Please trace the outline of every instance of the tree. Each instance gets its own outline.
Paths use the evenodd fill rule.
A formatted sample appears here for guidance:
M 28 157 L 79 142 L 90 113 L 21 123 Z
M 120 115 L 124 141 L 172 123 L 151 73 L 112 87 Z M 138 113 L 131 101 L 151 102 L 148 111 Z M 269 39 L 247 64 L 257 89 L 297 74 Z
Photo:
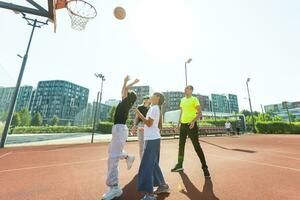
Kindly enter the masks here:
M 283 119 L 281 116 L 277 115 L 276 115 L 272 117 L 272 121 L 276 121 L 276 122 L 284 120 Z
M 58 125 L 59 121 L 59 118 L 57 116 L 53 116 L 53 118 L 51 120 L 51 125 L 54 126 Z
M 288 113 L 289 117 L 291 121 L 291 122 L 295 122 L 296 118 L 295 114 L 294 116 L 293 113 L 289 112 Z
M 21 121 L 19 113 L 15 112 L 13 115 L 12 122 L 11 120 L 11 125 L 12 127 L 16 127 L 20 125 L 21 123 Z
M 19 125 L 24 126 L 28 126 L 30 125 L 31 117 L 31 116 L 27 108 L 23 108 L 19 113 L 21 121 L 21 124 Z
M 42 126 L 43 123 L 43 119 L 40 113 L 38 112 L 36 113 L 35 114 L 31 122 L 31 125 L 34 126 Z
M 4 120 L 5 122 L 8 115 L 8 113 L 6 112 L 2 112 L 0 115 L 0 121 L 4 122 Z
M 257 121 L 271 121 L 272 120 L 269 114 L 265 113 L 266 114 L 259 114 L 257 117 Z
M 251 116 L 251 112 L 248 110 L 242 110 L 240 113 L 244 115 L 245 117 L 250 116 Z
M 108 122 L 109 120 L 109 122 L 113 122 L 114 120 L 115 113 L 116 109 L 116 106 L 113 106 L 110 111 L 109 114 Z
M 253 111 L 253 115 L 255 116 L 259 116 L 260 112 L 256 111 Z

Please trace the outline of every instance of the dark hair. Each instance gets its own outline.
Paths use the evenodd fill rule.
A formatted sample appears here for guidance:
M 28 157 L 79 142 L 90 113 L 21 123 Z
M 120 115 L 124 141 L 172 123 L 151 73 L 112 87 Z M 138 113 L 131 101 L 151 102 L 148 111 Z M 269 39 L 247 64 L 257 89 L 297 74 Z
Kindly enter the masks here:
M 162 129 L 163 118 L 161 117 L 163 117 L 162 113 L 161 109 L 162 111 L 161 107 L 164 103 L 165 102 L 165 98 L 164 95 L 158 92 L 156 92 L 152 95 L 154 95 L 158 97 L 159 97 L 159 102 L 158 104 L 160 109 L 160 113 L 159 126 L 158 124 L 159 129 Z
M 135 92 L 134 91 L 130 91 L 129 90 L 128 95 L 127 97 L 130 104 L 132 106 L 135 102 L 137 100 L 137 96 Z
M 192 85 L 190 85 L 186 86 L 186 87 L 192 90 L 193 92 L 194 88 Z

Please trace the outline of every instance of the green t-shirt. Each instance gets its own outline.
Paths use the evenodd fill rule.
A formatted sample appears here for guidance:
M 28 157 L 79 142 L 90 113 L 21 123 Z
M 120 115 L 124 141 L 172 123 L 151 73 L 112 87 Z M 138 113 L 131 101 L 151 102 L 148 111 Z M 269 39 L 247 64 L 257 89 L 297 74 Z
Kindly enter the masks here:
M 189 123 L 193 121 L 197 115 L 197 111 L 196 107 L 200 105 L 199 99 L 193 96 L 189 98 L 187 98 L 185 97 L 181 99 L 180 106 L 181 110 L 182 108 L 182 113 L 180 121 L 182 123 Z

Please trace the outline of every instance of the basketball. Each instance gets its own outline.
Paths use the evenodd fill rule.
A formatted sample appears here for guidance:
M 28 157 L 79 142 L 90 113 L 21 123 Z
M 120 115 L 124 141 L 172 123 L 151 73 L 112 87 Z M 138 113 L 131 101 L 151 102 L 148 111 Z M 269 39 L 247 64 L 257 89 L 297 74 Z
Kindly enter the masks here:
M 122 7 L 116 7 L 114 10 L 114 16 L 119 20 L 123 20 L 126 16 L 126 12 L 124 8 Z

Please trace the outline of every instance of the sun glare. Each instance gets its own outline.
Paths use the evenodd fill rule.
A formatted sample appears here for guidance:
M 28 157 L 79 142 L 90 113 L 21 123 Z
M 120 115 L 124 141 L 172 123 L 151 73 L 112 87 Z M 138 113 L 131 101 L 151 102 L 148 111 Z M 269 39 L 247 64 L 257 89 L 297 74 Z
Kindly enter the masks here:
M 132 20 L 132 29 L 136 38 L 141 45 L 144 50 L 149 54 L 156 57 L 170 58 L 178 56 L 183 54 L 191 46 L 193 39 L 193 19 L 191 11 L 183 1 L 173 0 L 146 0 L 138 7 L 137 12 L 131 17 L 135 20 Z

